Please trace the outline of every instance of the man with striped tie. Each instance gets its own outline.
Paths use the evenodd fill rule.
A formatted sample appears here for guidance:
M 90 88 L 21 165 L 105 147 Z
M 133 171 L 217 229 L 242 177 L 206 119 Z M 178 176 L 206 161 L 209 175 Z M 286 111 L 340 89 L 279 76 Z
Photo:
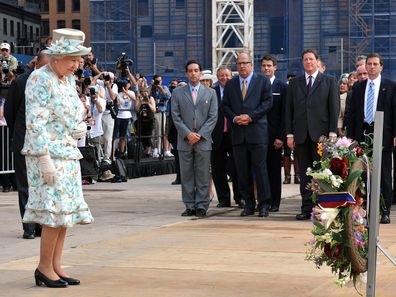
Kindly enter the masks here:
M 381 170 L 381 191 L 385 204 L 380 206 L 382 211 L 381 220 L 381 224 L 390 224 L 390 211 L 393 196 L 392 189 L 392 152 L 396 144 L 396 123 L 395 119 L 396 107 L 396 83 L 381 76 L 383 65 L 383 58 L 377 53 L 367 54 L 366 67 L 368 74 L 368 79 L 362 81 L 354 85 L 352 92 L 350 114 L 350 126 L 348 136 L 358 141 L 363 141 L 372 145 L 373 134 L 374 130 L 374 119 L 375 111 L 384 111 L 382 163 Z

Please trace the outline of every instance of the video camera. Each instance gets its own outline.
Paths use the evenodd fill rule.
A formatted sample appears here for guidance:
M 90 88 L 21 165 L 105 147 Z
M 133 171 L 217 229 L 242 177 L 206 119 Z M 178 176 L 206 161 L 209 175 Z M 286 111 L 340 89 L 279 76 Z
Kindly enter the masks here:
M 1 70 L 4 74 L 8 74 L 9 72 L 9 67 L 7 61 L 3 59 L 1 59 Z
M 118 58 L 117 59 L 116 64 L 116 68 L 121 70 L 121 77 L 126 77 L 127 75 L 126 71 L 127 67 L 133 64 L 133 60 L 129 59 L 129 57 L 125 54 L 127 53 L 122 52 L 120 57 Z

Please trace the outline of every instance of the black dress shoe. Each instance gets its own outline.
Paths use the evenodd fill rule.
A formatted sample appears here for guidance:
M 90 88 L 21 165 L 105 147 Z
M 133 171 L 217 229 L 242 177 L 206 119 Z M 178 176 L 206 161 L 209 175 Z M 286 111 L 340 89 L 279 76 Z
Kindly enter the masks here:
M 7 186 L 3 186 L 3 188 L 2 192 L 8 193 L 9 191 L 10 193 L 11 187 Z
M 230 204 L 222 203 L 218 203 L 217 206 L 219 208 L 224 208 L 231 207 L 231 205 Z
M 254 211 L 250 211 L 244 210 L 240 213 L 240 216 L 243 216 L 241 217 L 245 216 L 249 216 L 254 215 Z
M 170 184 L 175 185 L 180 185 L 181 183 L 181 181 L 179 180 L 175 180 Z
M 80 284 L 80 280 L 68 277 L 66 277 L 60 276 L 60 278 L 68 283 L 68 285 L 78 285 Z
M 269 210 L 269 212 L 278 212 L 279 211 L 279 207 L 275 206 L 272 206 Z
M 196 212 L 196 216 L 201 218 L 206 216 L 206 210 L 204 209 L 197 209 Z
M 269 215 L 269 213 L 267 209 L 261 209 L 263 210 L 259 210 L 258 218 L 259 217 L 268 217 Z
M 381 217 L 380 223 L 383 224 L 390 224 L 391 220 L 390 222 L 390 218 L 388 214 L 383 214 Z
M 183 216 L 194 216 L 196 213 L 196 211 L 191 209 L 187 209 L 180 215 Z
M 36 286 L 40 286 L 44 284 L 45 286 L 53 288 L 66 288 L 68 285 L 68 283 L 62 279 L 60 278 L 57 280 L 52 280 L 48 278 L 42 273 L 37 269 L 36 269 L 34 274 L 36 285 Z
M 304 212 L 296 215 L 296 220 L 310 220 L 311 216 L 311 214 L 310 213 L 306 213 Z
M 35 237 L 34 233 L 29 233 L 25 231 L 24 231 L 23 235 L 23 239 L 34 239 Z

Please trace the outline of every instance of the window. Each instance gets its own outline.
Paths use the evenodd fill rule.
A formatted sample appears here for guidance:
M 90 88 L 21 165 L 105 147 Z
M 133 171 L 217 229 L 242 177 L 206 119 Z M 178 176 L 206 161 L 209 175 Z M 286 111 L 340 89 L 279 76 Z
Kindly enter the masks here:
M 49 20 L 47 19 L 43 19 L 41 22 L 41 28 L 43 36 L 47 36 L 51 35 L 49 33 Z
M 72 0 L 72 11 L 75 12 L 79 12 L 80 10 L 80 0 Z
M 40 32 L 40 31 L 38 27 L 36 27 L 36 36 L 35 36 L 37 41 L 37 39 L 38 39 L 40 35 L 39 36 Z
M 12 20 L 10 20 L 10 36 L 14 37 L 15 36 L 14 27 L 14 21 Z
M 149 14 L 149 4 L 148 0 L 138 0 L 137 9 L 137 14 L 140 16 L 148 16 Z
M 29 29 L 29 41 L 33 41 L 34 40 L 33 37 L 33 26 L 30 26 Z
M 58 30 L 60 28 L 65 28 L 65 20 L 58 20 L 57 22 L 57 26 Z
M 165 51 L 164 56 L 167 57 L 173 57 L 174 53 L 173 55 L 173 51 Z
M 7 19 L 5 18 L 3 18 L 3 34 L 6 35 L 8 34 L 7 21 Z
M 49 0 L 41 0 L 41 12 L 44 12 L 42 13 L 47 12 L 48 14 L 49 10 Z
M 23 27 L 22 38 L 25 38 L 26 40 L 27 36 L 27 26 L 26 23 Z
M 183 0 L 176 0 L 176 9 L 184 9 L 185 7 L 185 1 Z
M 58 13 L 62 13 L 65 12 L 65 0 L 57 0 L 57 11 Z
M 72 27 L 73 29 L 77 29 L 80 30 L 81 28 L 80 20 L 72 20 Z
M 20 38 L 21 36 L 21 23 L 19 22 L 17 22 L 17 38 Z
M 146 25 L 142 26 L 141 27 L 141 32 L 140 37 L 143 38 L 151 38 L 152 36 L 152 26 Z

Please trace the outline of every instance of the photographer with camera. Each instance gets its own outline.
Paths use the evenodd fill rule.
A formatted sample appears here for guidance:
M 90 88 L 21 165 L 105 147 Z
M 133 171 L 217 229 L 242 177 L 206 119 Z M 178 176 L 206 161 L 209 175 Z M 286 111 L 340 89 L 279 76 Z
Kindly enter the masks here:
M 84 58 L 85 61 L 84 68 L 91 71 L 93 75 L 94 76 L 95 76 L 101 73 L 101 67 L 98 65 L 97 60 L 97 59 L 92 51 Z
M 138 96 L 138 100 L 136 100 L 136 109 L 138 113 L 138 119 L 136 122 L 136 130 L 139 131 L 140 129 L 141 142 L 144 148 L 145 154 L 148 158 L 152 153 L 152 142 L 151 138 L 154 127 L 154 120 L 155 122 L 154 116 L 156 109 L 156 104 L 154 99 L 151 95 L 150 97 L 148 89 L 141 89 Z
M 163 144 L 166 152 L 165 156 L 170 156 L 169 143 L 167 139 L 164 134 L 166 122 L 166 116 L 169 115 L 168 102 L 171 96 L 169 89 L 165 86 L 162 85 L 162 77 L 157 74 L 153 76 L 149 90 L 150 94 L 154 99 L 156 103 L 155 121 L 154 128 L 154 142 L 153 157 L 159 157 L 159 153 L 165 153 L 161 150 Z M 160 140 L 162 136 L 164 143 Z
M 114 83 L 115 75 L 111 72 L 103 72 L 103 80 L 102 80 L 105 91 L 106 108 L 103 113 L 102 120 L 103 133 L 104 152 L 104 156 L 103 160 L 108 164 L 111 164 L 111 160 L 113 159 L 113 134 L 114 130 L 115 120 L 117 116 L 118 108 L 117 100 L 118 90 L 118 86 Z
M 90 109 L 89 117 L 87 117 L 87 124 L 90 128 L 88 132 L 88 143 L 96 148 L 99 163 L 103 159 L 103 151 L 100 143 L 100 139 L 103 134 L 102 119 L 103 113 L 106 107 L 105 92 L 104 88 L 96 83 L 93 79 L 93 84 L 88 87 L 87 103 Z
M 15 79 L 16 75 L 15 73 L 18 67 L 18 63 L 17 59 L 13 56 L 11 54 L 11 49 L 10 44 L 3 42 L 0 46 L 1 51 L 0 60 L 0 75 L 1 83 L 4 84 L 9 84 Z
M 122 79 L 118 81 L 119 92 L 117 97 L 118 109 L 118 114 L 115 123 L 114 135 L 119 137 L 119 147 L 118 147 L 121 158 L 127 159 L 126 150 L 126 139 L 127 131 L 130 121 L 132 118 L 132 110 L 135 110 L 135 103 L 136 99 L 135 94 L 131 89 L 130 91 L 131 83 L 127 80 Z

